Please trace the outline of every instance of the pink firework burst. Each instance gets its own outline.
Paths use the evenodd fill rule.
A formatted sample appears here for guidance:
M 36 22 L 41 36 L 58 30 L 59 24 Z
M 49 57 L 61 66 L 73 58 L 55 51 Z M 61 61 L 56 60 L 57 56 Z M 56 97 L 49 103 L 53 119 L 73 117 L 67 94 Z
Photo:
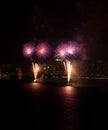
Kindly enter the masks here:
M 78 43 L 74 41 L 69 41 L 59 44 L 55 52 L 55 56 L 63 59 L 67 59 L 71 57 L 72 56 L 76 56 L 74 55 L 79 54 L 80 50 L 80 47 Z
M 50 52 L 50 48 L 48 44 L 46 43 L 39 43 L 36 48 L 36 52 L 39 57 L 44 58 L 48 57 Z
M 75 47 L 71 45 L 68 45 L 67 48 L 67 53 L 71 55 L 74 55 L 75 51 Z
M 35 50 L 35 48 L 33 44 L 31 43 L 27 43 L 23 45 L 23 55 L 26 57 L 31 57 Z
M 61 45 L 60 43 L 56 49 L 55 53 L 55 57 L 58 57 L 64 59 L 67 57 L 67 45 L 63 43 L 61 43 Z
M 74 55 L 76 52 L 76 42 L 69 41 L 68 43 L 67 41 L 67 51 L 68 55 Z
M 70 55 L 76 56 L 74 55 L 80 52 L 80 46 L 77 42 L 73 41 L 68 41 L 67 44 L 67 53 Z

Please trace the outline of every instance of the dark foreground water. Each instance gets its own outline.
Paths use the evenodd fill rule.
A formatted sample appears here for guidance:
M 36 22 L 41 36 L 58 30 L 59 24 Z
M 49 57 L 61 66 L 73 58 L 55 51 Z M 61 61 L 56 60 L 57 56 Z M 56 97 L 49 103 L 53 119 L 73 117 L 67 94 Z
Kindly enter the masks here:
M 0 107 L 0 124 L 1 130 L 14 130 L 12 129 L 25 130 L 27 129 L 32 130 L 97 130 L 99 129 L 104 130 L 108 129 L 108 105 L 107 107 L 108 101 L 108 81 L 98 81 L 95 82 L 93 81 L 88 82 L 86 85 L 79 85 L 81 84 L 76 85 L 74 84 L 70 86 L 53 84 L 44 84 L 25 82 L 20 81 L 4 80 L 5 81 L 0 81 L 0 94 L 1 98 Z

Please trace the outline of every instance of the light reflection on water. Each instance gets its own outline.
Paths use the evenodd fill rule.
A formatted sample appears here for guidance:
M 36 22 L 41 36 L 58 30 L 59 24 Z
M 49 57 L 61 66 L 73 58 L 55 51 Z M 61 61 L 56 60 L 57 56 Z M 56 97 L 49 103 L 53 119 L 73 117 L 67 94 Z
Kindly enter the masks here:
M 41 84 L 37 83 L 31 83 L 30 86 L 34 89 L 38 87 L 40 87 Z
M 22 85 L 25 90 L 31 91 L 34 92 L 32 91 L 37 92 L 39 92 L 39 90 L 42 91 L 50 91 L 50 92 L 54 91 L 56 95 L 58 92 L 58 94 L 68 96 L 74 95 L 76 92 L 76 91 L 74 86 L 68 86 L 70 85 L 66 86 L 62 86 L 58 85 L 56 86 L 55 84 L 55 86 L 47 84 L 35 83 L 26 83 L 28 84 L 24 84 Z
M 44 113 L 47 116 L 45 120 L 47 121 L 48 120 L 54 124 L 54 122 L 55 118 L 59 122 L 55 121 L 60 124 L 57 126 L 58 130 L 61 129 L 66 129 L 70 130 L 74 128 L 77 128 L 77 122 L 79 122 L 78 110 L 79 108 L 78 99 L 76 98 L 77 92 L 75 87 L 71 86 L 52 85 L 47 84 L 33 83 L 27 83 L 29 84 L 25 84 L 25 88 L 23 84 L 23 86 L 25 90 L 25 95 L 31 99 L 31 96 L 33 100 L 36 100 L 36 103 L 34 104 L 37 104 L 35 109 L 43 113 L 43 115 L 41 114 L 39 114 L 43 117 Z
M 53 130 L 89 130 L 90 126 L 90 130 L 94 129 L 94 125 L 96 126 L 100 125 L 103 120 L 107 118 L 107 112 L 108 108 L 107 105 L 108 93 L 104 90 L 102 85 L 102 91 L 96 87 L 94 88 L 90 88 L 90 86 L 82 87 L 77 87 L 73 85 L 67 86 L 50 84 L 30 83 L 22 83 L 7 81 L 8 82 L 3 82 L 2 89 L 3 94 L 2 98 L 4 103 L 4 94 L 5 96 L 5 106 L 3 103 L 2 105 L 5 118 L 6 120 L 8 114 L 8 117 L 12 117 L 12 113 L 13 113 L 13 117 L 10 124 L 15 120 L 19 119 L 19 121 L 15 123 L 17 127 L 21 121 L 26 122 L 24 126 L 28 127 L 29 123 L 30 124 L 30 129 L 32 129 L 31 127 L 33 127 L 38 130 L 42 129 Z M 4 87 L 4 83 L 5 85 L 7 87 Z M 97 121 L 99 123 L 96 123 L 96 119 Z M 90 125 L 88 127 L 86 124 Z M 100 116 L 102 117 L 104 118 L 100 118 Z
M 67 86 L 63 87 L 63 89 L 64 93 L 69 95 L 74 93 L 74 88 L 71 86 Z

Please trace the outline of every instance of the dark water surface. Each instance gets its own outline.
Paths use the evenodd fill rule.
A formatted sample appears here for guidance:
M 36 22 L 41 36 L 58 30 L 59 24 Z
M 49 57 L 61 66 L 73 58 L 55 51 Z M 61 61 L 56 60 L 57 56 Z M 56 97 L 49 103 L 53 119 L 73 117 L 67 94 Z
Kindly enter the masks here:
M 107 107 L 108 101 L 108 85 L 107 81 L 101 81 L 97 82 L 91 81 L 87 83 L 89 84 L 83 85 L 76 85 L 78 86 L 72 85 L 71 86 L 52 84 L 43 84 L 27 82 L 4 80 L 5 81 L 0 81 L 0 87 L 1 103 L 0 108 L 1 130 L 7 129 L 11 130 L 12 129 L 17 130 L 15 129 L 22 130 L 20 129 L 27 130 L 25 129 L 34 130 L 97 130 L 99 129 L 104 130 L 108 129 L 108 105 Z

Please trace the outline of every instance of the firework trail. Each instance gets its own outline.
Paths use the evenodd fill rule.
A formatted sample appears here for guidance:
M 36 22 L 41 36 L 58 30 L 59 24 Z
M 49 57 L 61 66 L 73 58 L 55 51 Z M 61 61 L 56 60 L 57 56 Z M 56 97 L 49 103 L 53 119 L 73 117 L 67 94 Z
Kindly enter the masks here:
M 34 76 L 34 82 L 38 81 L 37 80 L 37 75 L 39 71 L 39 65 L 36 63 L 32 63 L 33 70 Z
M 72 65 L 70 61 L 66 59 L 66 60 L 67 61 L 63 62 L 65 70 L 66 70 L 68 79 L 68 84 L 69 84 L 71 76 L 72 70 Z

